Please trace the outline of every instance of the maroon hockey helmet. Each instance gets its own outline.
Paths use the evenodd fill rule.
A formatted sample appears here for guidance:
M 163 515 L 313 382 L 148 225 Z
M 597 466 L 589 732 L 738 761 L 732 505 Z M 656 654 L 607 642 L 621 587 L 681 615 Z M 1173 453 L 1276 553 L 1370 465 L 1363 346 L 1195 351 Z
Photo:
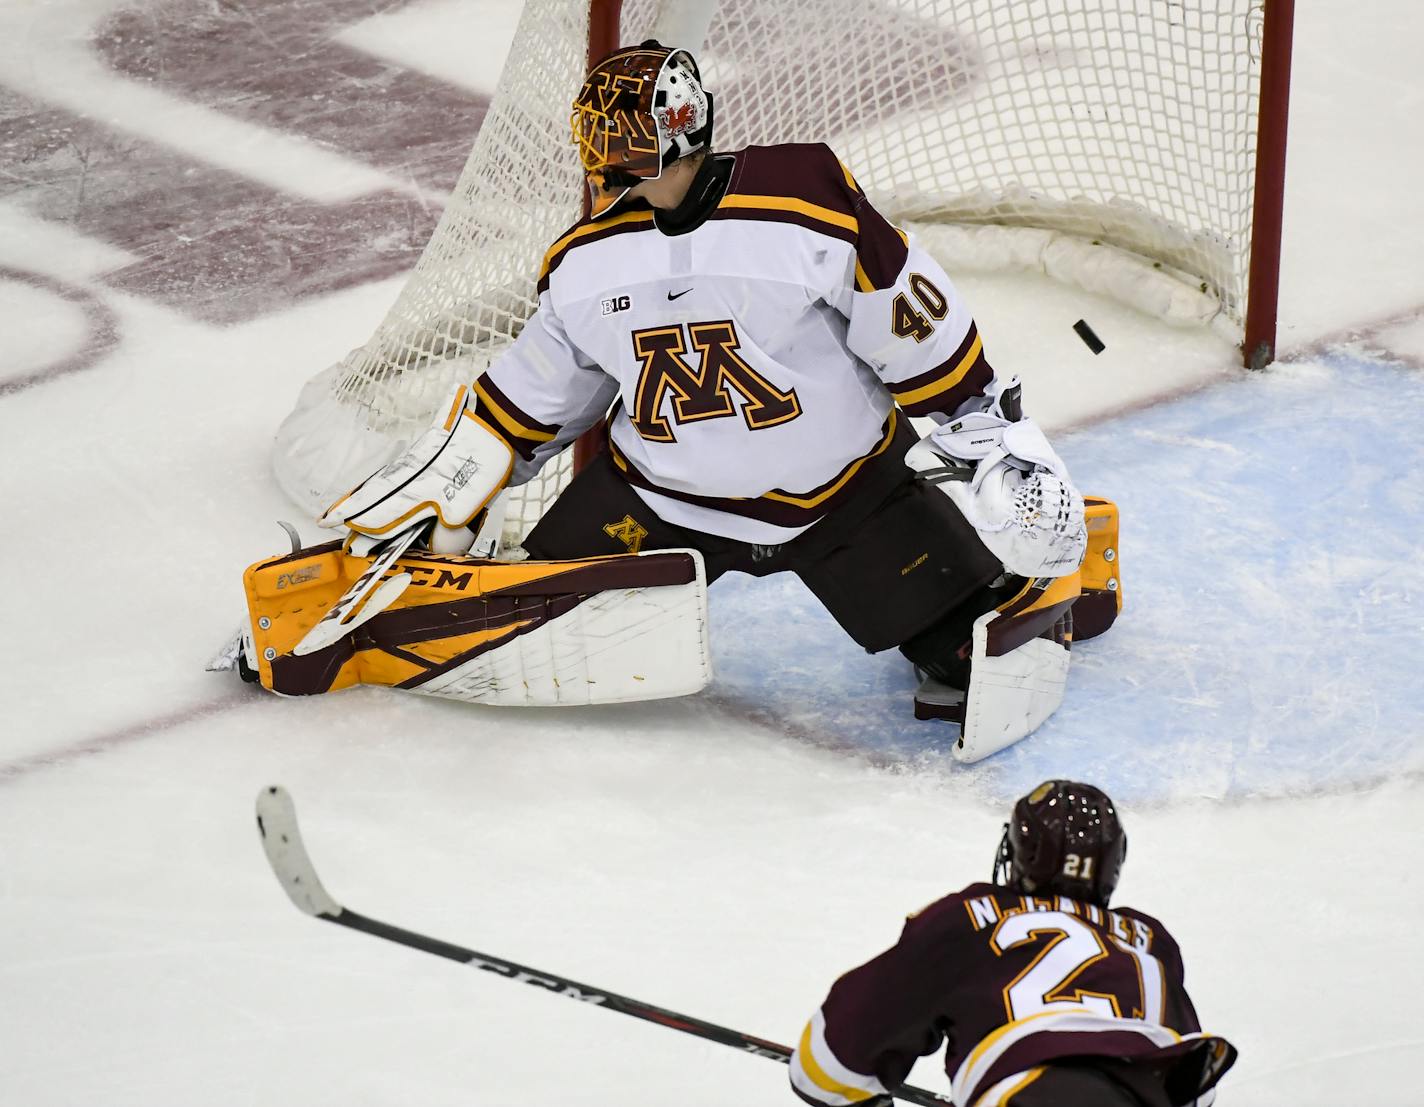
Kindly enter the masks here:
M 1098 788 L 1077 782 L 1049 780 L 1018 800 L 1004 829 L 994 867 L 993 881 L 1030 895 L 1055 894 L 1105 907 L 1115 888 L 1126 853 L 1127 839 L 1110 798 Z
M 650 39 L 635 47 L 622 48 L 593 65 L 571 108 L 571 132 L 586 175 L 591 205 L 590 215 L 596 219 L 610 212 L 639 181 L 660 177 L 664 169 L 680 158 L 709 149 L 712 140 L 713 96 L 702 87 L 700 71 L 690 51 L 670 48 Z

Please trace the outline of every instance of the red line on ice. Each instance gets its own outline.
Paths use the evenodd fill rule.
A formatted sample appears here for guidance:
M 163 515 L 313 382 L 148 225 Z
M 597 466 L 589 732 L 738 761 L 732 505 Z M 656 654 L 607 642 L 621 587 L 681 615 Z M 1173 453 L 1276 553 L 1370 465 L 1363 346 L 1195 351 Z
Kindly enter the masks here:
M 35 272 L 0 265 L 0 281 L 10 280 L 43 290 L 78 306 L 84 312 L 87 329 L 80 349 L 41 368 L 7 379 L 0 379 L 0 396 L 24 390 L 38 384 L 91 367 L 119 343 L 119 330 L 116 315 L 103 301 L 81 286 L 65 283 Z
M 58 749 L 43 751 L 0 766 L 0 785 L 43 769 L 64 765 L 126 745 L 225 712 L 231 708 L 263 702 L 267 697 L 247 688 L 240 692 L 212 701 L 187 706 L 168 714 L 137 721 L 125 727 Z

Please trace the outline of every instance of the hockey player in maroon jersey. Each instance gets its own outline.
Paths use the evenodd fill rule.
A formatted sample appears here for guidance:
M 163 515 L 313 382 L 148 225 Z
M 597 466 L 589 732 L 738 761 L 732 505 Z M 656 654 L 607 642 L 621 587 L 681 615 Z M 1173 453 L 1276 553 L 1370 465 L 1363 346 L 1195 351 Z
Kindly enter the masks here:
M 1116 508 L 1101 500 L 1086 509 L 1060 458 L 1022 408 L 1018 380 L 995 375 L 974 320 L 936 260 L 874 210 L 848 168 L 819 142 L 712 152 L 713 103 L 690 53 L 650 42 L 617 51 L 593 67 L 573 106 L 572 129 L 589 185 L 590 212 L 549 247 L 538 280 L 539 306 L 516 340 L 443 409 L 430 433 L 322 516 L 370 542 L 430 521 L 432 551 L 464 552 L 500 487 L 523 482 L 609 412 L 603 452 L 573 480 L 523 543 L 541 562 L 672 549 L 697 550 L 709 583 L 726 572 L 796 572 L 857 644 L 872 652 L 898 647 L 927 678 L 916 709 L 961 721 L 960 756 L 980 758 L 1028 733 L 1058 706 L 1066 679 L 1069 641 L 1105 629 L 1120 605 L 1113 559 Z M 917 439 L 911 417 L 928 417 L 937 429 Z
M 1049 780 L 1016 803 L 996 856 L 992 883 L 974 883 L 909 917 L 897 945 L 838 979 L 804 1031 L 789 1066 L 796 1095 L 817 1107 L 879 1103 L 907 1077 L 917 1058 L 945 1047 L 945 1064 L 958 1107 L 1206 1107 L 1214 1097 L 1214 1085 L 1235 1061 L 1236 1051 L 1226 1039 L 1203 1034 L 1185 985 L 1181 951 L 1161 921 L 1129 907 L 1108 908 L 1126 852 L 1126 837 L 1111 800 L 1094 786 Z

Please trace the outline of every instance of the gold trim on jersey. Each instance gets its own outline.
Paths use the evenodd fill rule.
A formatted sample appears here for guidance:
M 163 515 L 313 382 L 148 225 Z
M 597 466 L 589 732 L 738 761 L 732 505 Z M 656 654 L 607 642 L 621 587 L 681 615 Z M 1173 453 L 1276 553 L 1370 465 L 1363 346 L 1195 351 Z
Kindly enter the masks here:
M 855 279 L 857 292 L 865 293 L 872 293 L 879 290 L 869 278 L 860 261 L 857 253 L 855 264 Z M 837 160 L 850 190 L 858 196 L 863 196 L 863 191 L 858 184 L 848 166 L 842 161 Z M 900 238 L 903 244 L 908 248 L 908 235 L 904 230 L 891 224 L 892 228 Z
M 856 290 L 867 294 L 885 290 L 894 287 L 895 281 L 888 284 L 883 288 L 879 288 L 871 280 L 861 264 L 857 250 L 855 265 L 855 272 Z M 891 228 L 899 237 L 908 251 L 909 244 L 907 232 L 891 223 Z
M 724 197 L 718 206 L 722 208 L 775 210 L 792 212 L 859 234 L 859 222 L 855 216 L 795 198 L 770 195 L 731 194 Z
M 476 381 L 473 386 L 477 395 L 495 417 L 502 427 L 510 434 L 529 441 L 543 443 L 551 441 L 556 437 L 555 433 L 539 431 L 526 426 L 503 409 L 491 396 L 489 392 Z
M 842 161 L 837 159 L 841 169 L 850 188 L 856 192 L 861 192 L 860 188 L 848 166 Z
M 841 490 L 866 462 L 878 456 L 886 450 L 894 438 L 897 427 L 898 412 L 892 408 L 887 419 L 887 429 L 883 438 L 873 450 L 850 463 L 837 479 L 826 489 L 814 495 L 799 496 L 774 491 L 766 493 L 760 498 L 806 508 L 814 508 L 827 500 Z
M 813 1035 L 813 1024 L 808 1022 L 801 1037 L 796 1055 L 800 1062 L 802 1070 L 818 1088 L 828 1093 L 840 1096 L 853 1102 L 859 1102 L 873 1098 L 877 1093 L 837 1081 L 824 1070 L 814 1056 L 812 1039 Z
M 975 340 L 958 364 L 948 375 L 912 391 L 903 393 L 897 392 L 894 384 L 890 384 L 889 388 L 899 404 L 906 407 L 922 402 L 949 390 L 961 383 L 982 353 L 983 348 L 982 337 L 976 334 Z
M 871 451 L 852 461 L 826 485 L 812 492 L 798 495 L 781 491 L 771 491 L 760 496 L 732 497 L 685 493 L 659 486 L 635 467 L 615 442 L 609 439 L 609 455 L 616 467 L 629 476 L 631 482 L 650 491 L 715 511 L 746 516 L 737 509 L 742 505 L 768 501 L 786 505 L 797 510 L 810 511 L 827 502 L 844 488 L 866 463 L 883 453 L 893 441 L 898 425 L 899 412 L 893 407 L 887 417 L 885 435 Z M 784 522 L 776 525 L 790 526 L 803 524 L 796 522 Z
M 974 1107 L 1012 1107 L 1011 1101 L 1015 1095 L 1022 1091 L 1042 1076 L 1047 1070 L 1047 1066 L 1039 1066 L 1026 1071 L 1019 1080 L 1014 1083 L 998 1096 L 992 1104 L 985 1098 L 981 1098 Z
M 959 1072 L 967 1072 L 999 1041 L 1008 1035 L 1022 1031 L 1030 1024 L 1045 1019 L 1059 1018 L 1072 1019 L 1078 1012 L 1046 1010 L 1004 1024 L 980 1041 L 961 1064 Z M 1182 1036 L 1170 1027 L 1144 1024 L 1148 1030 L 1162 1031 L 1170 1035 L 1174 1043 L 1182 1042 Z M 1127 1032 L 1142 1033 L 1143 1027 L 1130 1025 L 1117 1028 Z M 1111 1021 L 1107 1016 L 1096 1015 L 1102 1020 Z M 1126 1023 L 1131 1020 L 1118 1020 Z
M 859 259 L 858 253 L 855 259 L 855 274 L 856 290 L 862 293 L 870 293 L 877 291 L 865 271 Z
M 653 211 L 635 210 L 591 223 L 580 224 L 557 241 L 547 250 L 542 260 L 539 277 L 541 281 L 550 274 L 553 263 L 561 252 L 574 244 L 577 239 L 593 234 L 599 234 L 619 226 L 637 222 L 652 222 L 654 215 Z

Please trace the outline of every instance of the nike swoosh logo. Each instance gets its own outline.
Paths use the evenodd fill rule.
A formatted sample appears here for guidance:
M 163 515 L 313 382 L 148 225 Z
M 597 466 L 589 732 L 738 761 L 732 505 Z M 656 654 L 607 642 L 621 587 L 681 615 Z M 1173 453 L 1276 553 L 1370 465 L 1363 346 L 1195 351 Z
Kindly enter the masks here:
M 674 295 L 670 290 L 667 294 L 667 299 L 671 301 L 675 300 L 691 292 L 693 289 L 688 289 Z

